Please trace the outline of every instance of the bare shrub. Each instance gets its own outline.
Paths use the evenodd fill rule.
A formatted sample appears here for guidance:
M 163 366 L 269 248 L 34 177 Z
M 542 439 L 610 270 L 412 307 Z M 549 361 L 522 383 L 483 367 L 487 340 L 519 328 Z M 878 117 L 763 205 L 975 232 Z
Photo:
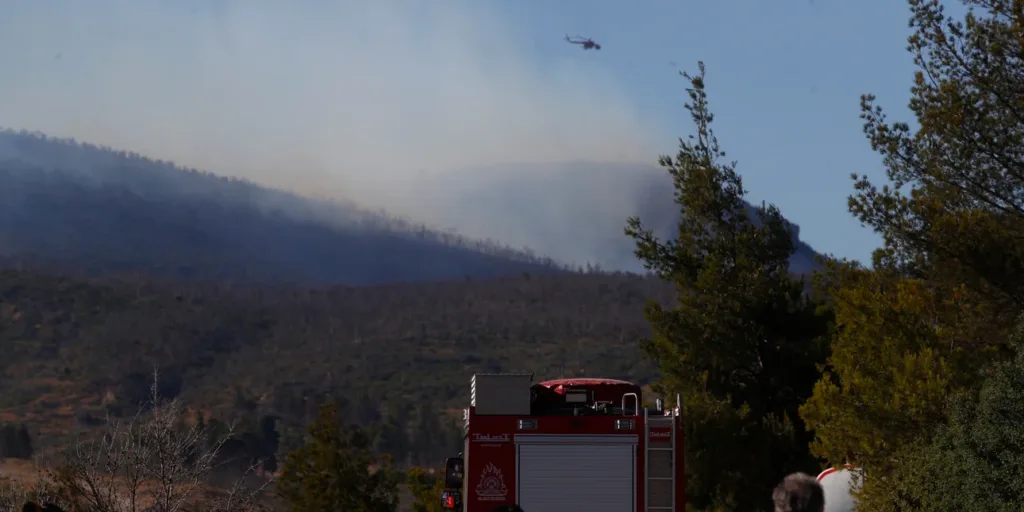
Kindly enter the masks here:
M 254 465 L 233 487 L 217 492 L 208 485 L 208 480 L 215 467 L 218 451 L 234 432 L 233 424 L 223 436 L 211 440 L 207 429 L 200 425 L 187 425 L 183 419 L 183 409 L 179 400 L 161 400 L 158 391 L 158 372 L 154 370 L 149 402 L 130 420 L 124 421 L 108 418 L 107 427 L 102 435 L 83 439 L 61 453 L 56 469 L 46 471 L 45 484 L 55 489 L 61 499 L 51 501 L 65 505 L 70 509 L 94 512 L 171 512 L 197 509 L 221 512 L 254 512 L 264 510 L 260 502 L 263 492 L 273 479 L 265 479 L 255 488 L 244 483 L 245 477 L 254 470 Z
M 55 485 L 41 473 L 34 484 L 28 485 L 20 485 L 12 480 L 0 478 L 0 512 L 21 511 L 24 503 L 31 501 L 56 504 L 66 509 L 71 505 L 60 494 Z M 3 469 L 0 465 L 0 475 L 4 474 Z

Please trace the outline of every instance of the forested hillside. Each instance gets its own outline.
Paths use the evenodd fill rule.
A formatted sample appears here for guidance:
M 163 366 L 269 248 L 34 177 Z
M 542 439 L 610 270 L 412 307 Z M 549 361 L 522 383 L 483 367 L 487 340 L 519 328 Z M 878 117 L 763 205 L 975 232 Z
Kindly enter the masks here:
M 34 134 L 0 131 L 0 254 L 16 259 L 40 259 L 96 273 L 139 271 L 168 277 L 243 282 L 270 282 L 300 284 L 365 284 L 562 271 L 553 261 L 489 241 L 471 240 L 453 233 L 434 231 L 401 218 L 363 210 L 351 204 L 311 199 L 146 158 L 142 156 Z
M 672 200 L 670 178 L 655 168 L 592 163 L 510 166 L 443 174 L 407 188 L 415 192 L 404 200 L 413 218 L 446 228 L 442 231 L 403 217 L 349 202 L 313 199 L 112 149 L 11 130 L 0 132 L 0 254 L 15 259 L 40 259 L 96 274 L 138 271 L 167 277 L 238 282 L 269 282 L 310 285 L 337 284 L 353 285 L 553 272 L 594 264 L 608 270 L 643 271 L 622 231 L 627 216 L 641 214 L 670 238 L 680 211 Z M 814 250 L 799 240 L 799 228 L 791 225 L 798 248 L 791 261 L 792 271 L 805 274 L 818 267 Z
M 540 378 L 567 375 L 601 375 L 647 382 L 655 375 L 639 351 L 638 340 L 649 333 L 640 310 L 649 297 L 667 298 L 671 290 L 658 281 L 631 275 L 575 274 L 366 287 L 315 288 L 223 286 L 122 279 L 78 280 L 30 271 L 6 270 L 0 273 L 0 364 L 0 421 L 27 421 L 48 432 L 71 432 L 108 413 L 125 414 L 147 397 L 152 367 L 159 365 L 162 392 L 225 419 L 244 414 L 280 416 L 286 427 L 299 428 L 328 395 L 358 405 L 352 420 L 369 423 L 385 411 L 414 410 L 420 403 L 432 411 L 460 410 L 468 399 L 468 378 L 475 372 L 530 371 Z

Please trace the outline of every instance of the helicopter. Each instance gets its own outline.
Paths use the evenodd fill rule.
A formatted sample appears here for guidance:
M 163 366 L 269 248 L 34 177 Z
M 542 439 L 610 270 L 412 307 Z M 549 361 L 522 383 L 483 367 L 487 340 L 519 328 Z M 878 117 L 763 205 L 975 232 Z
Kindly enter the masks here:
M 589 38 L 584 38 L 577 36 L 574 38 L 570 38 L 570 36 L 566 35 L 565 40 L 572 44 L 577 44 L 582 46 L 584 50 L 588 50 L 593 49 L 598 50 L 602 49 L 600 45 Z

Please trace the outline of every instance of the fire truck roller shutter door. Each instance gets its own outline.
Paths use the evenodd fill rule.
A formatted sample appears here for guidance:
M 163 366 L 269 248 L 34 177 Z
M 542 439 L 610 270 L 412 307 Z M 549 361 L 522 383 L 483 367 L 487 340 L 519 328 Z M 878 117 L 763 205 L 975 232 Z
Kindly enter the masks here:
M 518 485 L 517 502 L 525 512 L 566 512 L 577 511 L 600 512 L 635 512 L 637 495 L 637 439 L 636 435 L 610 436 L 564 436 L 548 435 L 516 436 Z

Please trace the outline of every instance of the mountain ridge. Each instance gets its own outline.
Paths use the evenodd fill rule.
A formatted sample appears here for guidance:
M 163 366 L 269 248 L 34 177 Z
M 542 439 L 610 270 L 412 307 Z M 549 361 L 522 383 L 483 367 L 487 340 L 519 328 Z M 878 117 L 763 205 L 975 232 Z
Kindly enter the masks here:
M 316 403 L 337 399 L 356 424 L 395 424 L 401 433 L 415 430 L 413 420 L 399 413 L 410 404 L 441 411 L 465 404 L 467 376 L 477 372 L 531 371 L 542 377 L 601 375 L 648 383 L 658 376 L 637 343 L 651 333 L 642 311 L 650 299 L 669 303 L 674 287 L 654 277 L 627 272 L 584 271 L 509 245 L 426 228 L 427 224 L 363 209 L 351 202 L 318 200 L 100 147 L 21 132 L 0 132 L 0 348 L 1 422 L 26 422 L 40 442 L 57 444 L 66 434 L 93 428 L 104 415 L 124 416 L 147 394 L 151 368 L 159 365 L 162 391 L 215 419 L 279 418 L 283 447 L 299 441 Z M 627 254 L 631 243 L 622 231 L 630 201 L 649 208 L 639 213 L 647 223 L 670 231 L 679 210 L 672 204 L 647 200 L 640 192 L 626 198 L 620 209 L 608 208 L 616 190 L 670 192 L 652 170 L 650 181 L 629 182 L 626 171 L 608 171 L 617 177 L 587 210 L 565 199 L 575 193 L 587 202 L 586 176 L 600 174 L 584 164 L 575 176 L 564 172 L 554 193 L 545 192 L 542 179 L 523 182 L 522 166 L 507 172 L 503 182 L 487 176 L 463 184 L 477 191 L 435 200 L 459 203 L 451 219 L 515 217 L 488 237 L 501 238 L 501 229 L 551 228 L 546 235 L 600 256 L 606 247 Z M 398 458 L 413 450 L 434 458 L 430 445 L 381 447 Z M 521 216 L 510 215 L 519 200 Z
M 293 283 L 305 285 L 358 284 L 488 277 L 597 268 L 612 271 L 645 272 L 623 230 L 627 217 L 637 215 L 660 236 L 672 237 L 679 211 L 667 173 L 657 167 L 638 164 L 578 162 L 489 166 L 474 170 L 449 172 L 412 181 L 399 195 L 398 205 L 407 205 L 400 217 L 387 208 L 372 210 L 349 199 L 312 198 L 238 178 L 225 177 L 124 151 L 28 131 L 0 130 L 0 254 L 9 258 L 43 258 L 58 264 L 81 265 L 92 273 L 141 271 L 176 278 Z M 792 272 L 805 276 L 818 267 L 814 250 L 799 240 L 799 227 L 791 223 L 796 250 L 791 262 Z
M 69 264 L 79 261 L 96 270 L 148 270 L 158 275 L 236 280 L 265 280 L 303 284 L 372 284 L 391 281 L 446 279 L 566 270 L 556 262 L 497 244 L 434 230 L 399 217 L 358 208 L 351 202 L 315 200 L 255 184 L 246 180 L 221 177 L 124 152 L 26 132 L 0 131 L 0 249 L 7 258 L 31 255 Z M 230 267 L 252 263 L 252 269 Z
M 526 245 L 540 254 L 571 263 L 585 262 L 614 271 L 644 272 L 642 264 L 634 255 L 634 243 L 623 232 L 628 217 L 639 216 L 646 226 L 663 238 L 673 237 L 680 208 L 674 201 L 671 177 L 660 166 L 634 163 L 604 163 L 572 161 L 553 164 L 504 164 L 446 173 L 420 181 L 412 188 L 422 197 L 419 217 L 438 225 L 451 225 L 470 236 L 477 236 L 492 231 L 504 233 L 502 241 L 514 246 Z M 795 252 L 791 259 L 791 270 L 794 274 L 807 275 L 820 268 L 815 250 L 800 238 L 800 226 L 786 220 L 793 235 Z M 757 207 L 747 201 L 748 211 L 757 222 Z M 456 205 L 446 209 L 441 205 Z M 467 205 L 462 211 L 457 205 Z

